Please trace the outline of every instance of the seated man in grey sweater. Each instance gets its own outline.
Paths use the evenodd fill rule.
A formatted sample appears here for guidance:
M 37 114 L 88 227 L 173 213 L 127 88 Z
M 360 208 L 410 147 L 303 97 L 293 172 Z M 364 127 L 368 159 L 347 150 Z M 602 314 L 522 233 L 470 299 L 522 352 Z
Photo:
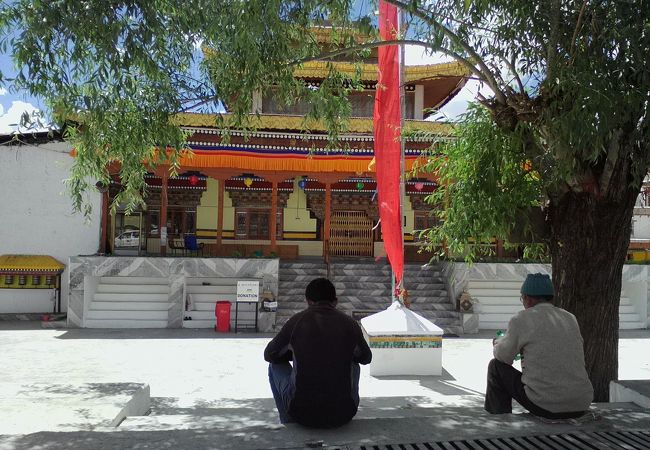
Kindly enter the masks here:
M 583 341 L 577 321 L 574 315 L 552 304 L 554 290 L 549 275 L 538 273 L 528 275 L 521 288 L 521 300 L 525 309 L 516 314 L 510 321 L 505 335 L 494 340 L 493 352 L 494 356 L 488 367 L 485 410 L 493 414 L 512 413 L 512 398 L 535 415 L 549 419 L 563 419 L 576 418 L 586 413 L 593 398 L 593 388 L 585 370 Z M 521 355 L 522 373 L 511 366 L 517 353 Z

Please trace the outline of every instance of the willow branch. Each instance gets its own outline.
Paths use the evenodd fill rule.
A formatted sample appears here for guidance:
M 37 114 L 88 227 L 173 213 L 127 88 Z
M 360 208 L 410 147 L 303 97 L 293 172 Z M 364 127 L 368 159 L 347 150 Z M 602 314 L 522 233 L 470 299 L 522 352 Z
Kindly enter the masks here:
M 449 39 L 463 49 L 480 68 L 482 77 L 493 91 L 497 101 L 501 104 L 505 105 L 506 101 L 504 93 L 500 89 L 495 76 L 485 62 L 471 46 L 450 29 L 434 19 L 425 12 L 418 9 L 411 9 L 409 4 L 398 0 L 385 0 L 385 1 L 409 12 L 433 27 L 438 29 Z
M 552 80 L 554 76 L 557 54 L 557 44 L 559 39 L 560 27 L 561 0 L 553 0 L 550 15 L 550 32 L 547 50 L 547 62 L 548 72 L 547 78 Z
M 501 59 L 508 68 L 512 74 L 518 86 L 520 93 L 523 94 L 525 90 L 523 83 L 516 70 L 516 68 L 514 64 L 514 55 L 512 55 L 512 61 L 507 59 L 505 56 L 500 56 Z
M 581 8 L 579 14 L 574 32 L 572 37 L 571 42 L 570 54 L 573 60 L 575 56 L 574 53 L 576 45 L 577 36 L 581 27 L 582 27 L 582 22 L 588 1 L 589 0 L 584 0 Z

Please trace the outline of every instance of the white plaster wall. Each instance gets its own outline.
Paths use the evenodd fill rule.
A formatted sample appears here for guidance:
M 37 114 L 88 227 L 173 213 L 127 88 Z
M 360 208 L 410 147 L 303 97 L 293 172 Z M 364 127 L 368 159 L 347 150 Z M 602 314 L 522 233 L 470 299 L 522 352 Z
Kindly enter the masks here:
M 96 192 L 88 193 L 87 198 L 94 211 L 88 223 L 81 214 L 73 214 L 71 200 L 62 181 L 69 177 L 73 159 L 69 154 L 71 148 L 68 143 L 53 142 L 38 145 L 0 146 L 0 254 L 38 254 L 51 255 L 67 266 L 69 257 L 84 254 L 93 254 L 98 251 L 100 218 L 100 194 Z M 26 298 L 31 309 L 36 308 L 43 312 L 51 310 L 51 290 L 0 290 L 0 313 L 6 312 L 3 307 Z M 68 286 L 67 267 L 62 277 L 62 311 L 67 310 Z
M 633 218 L 633 228 L 631 238 L 636 239 L 650 239 L 650 215 L 641 215 L 635 214 Z

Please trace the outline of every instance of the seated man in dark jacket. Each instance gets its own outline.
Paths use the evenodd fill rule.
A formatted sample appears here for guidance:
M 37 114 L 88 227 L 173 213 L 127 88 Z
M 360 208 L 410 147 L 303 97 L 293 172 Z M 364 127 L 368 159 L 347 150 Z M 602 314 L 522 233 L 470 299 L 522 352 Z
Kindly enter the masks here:
M 319 278 L 310 282 L 305 291 L 308 308 L 290 318 L 264 351 L 264 359 L 269 362 L 269 378 L 281 423 L 295 422 L 312 427 L 337 427 L 350 421 L 356 414 L 359 402 L 358 386 L 360 370 L 359 365 L 371 363 L 372 355 L 358 323 L 351 317 L 336 309 L 337 300 L 334 285 L 326 278 Z M 288 362 L 293 360 L 293 366 Z

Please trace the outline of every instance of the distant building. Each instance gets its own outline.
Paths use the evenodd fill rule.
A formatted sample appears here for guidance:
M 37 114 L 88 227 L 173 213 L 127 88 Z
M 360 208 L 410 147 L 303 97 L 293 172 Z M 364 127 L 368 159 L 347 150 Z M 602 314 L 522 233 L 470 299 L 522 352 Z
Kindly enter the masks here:
M 215 127 L 215 116 L 201 114 L 181 114 L 176 117 L 184 129 L 190 132 L 189 145 L 195 155 L 181 159 L 181 172 L 178 177 L 168 178 L 168 168 L 162 166 L 147 176 L 148 192 L 146 207 L 129 216 L 119 209 L 116 215 L 107 219 L 108 227 L 101 243 L 107 252 L 115 254 L 179 254 L 198 243 L 204 256 L 254 256 L 274 254 L 284 258 L 303 256 L 384 256 L 376 194 L 375 172 L 372 164 L 374 153 L 373 124 L 372 120 L 377 79 L 376 51 L 361 68 L 364 91 L 351 93 L 352 115 L 348 131 L 342 135 L 340 148 L 326 149 L 327 133 L 321 123 L 307 123 L 309 131 L 305 130 L 304 117 L 309 105 L 299 103 L 288 109 L 279 105 L 271 98 L 258 94 L 254 96 L 251 115 L 255 131 L 248 133 L 233 129 L 229 142 L 223 141 L 223 131 Z M 455 63 L 405 67 L 405 128 L 430 132 L 427 139 L 407 139 L 405 146 L 406 170 L 410 169 L 416 160 L 426 158 L 425 152 L 435 140 L 447 138 L 452 132 L 452 125 L 427 120 L 433 109 L 441 107 L 464 86 L 468 73 L 464 67 Z M 413 241 L 416 230 L 427 228 L 434 222 L 424 198 L 435 189 L 435 178 L 424 177 L 407 180 L 403 204 L 403 217 L 407 259 L 428 259 L 427 255 L 419 255 Z M 313 61 L 295 69 L 294 76 L 316 89 L 328 74 L 325 62 Z M 120 189 L 117 173 L 104 199 L 109 203 Z M 356 68 L 351 62 L 332 62 L 340 72 L 353 74 Z M 327 31 L 318 35 L 324 44 L 329 38 Z
M 73 159 L 70 155 L 71 146 L 62 140 L 60 134 L 37 133 L 24 135 L 0 135 L 0 255 L 16 254 L 27 255 L 50 255 L 67 266 L 69 256 L 97 253 L 99 244 L 100 194 L 89 192 L 87 199 L 93 207 L 93 213 L 87 222 L 82 214 L 73 214 L 71 201 L 63 181 L 69 177 Z M 0 286 L 0 313 L 52 312 L 54 308 L 53 300 L 54 292 L 50 289 L 8 289 Z M 62 309 L 66 309 L 68 289 L 67 268 L 62 277 Z

